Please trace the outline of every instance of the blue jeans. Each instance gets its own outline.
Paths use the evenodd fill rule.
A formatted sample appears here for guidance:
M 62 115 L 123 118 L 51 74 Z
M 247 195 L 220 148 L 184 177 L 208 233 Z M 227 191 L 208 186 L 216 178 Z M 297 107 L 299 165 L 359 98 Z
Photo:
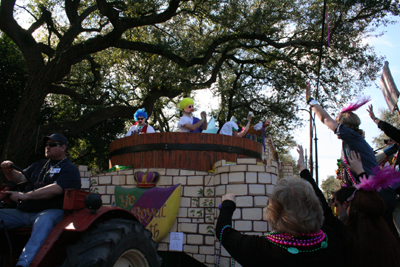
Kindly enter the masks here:
M 3 222 L 6 230 L 24 226 L 32 226 L 32 231 L 31 236 L 29 240 L 25 246 L 17 264 L 23 266 L 28 267 L 31 263 L 49 234 L 56 224 L 62 220 L 64 216 L 64 211 L 61 209 L 51 209 L 45 210 L 41 212 L 35 213 L 30 213 L 24 212 L 14 209 L 2 209 L 0 212 L 0 218 Z M 1 223 L 1 228 L 3 225 Z

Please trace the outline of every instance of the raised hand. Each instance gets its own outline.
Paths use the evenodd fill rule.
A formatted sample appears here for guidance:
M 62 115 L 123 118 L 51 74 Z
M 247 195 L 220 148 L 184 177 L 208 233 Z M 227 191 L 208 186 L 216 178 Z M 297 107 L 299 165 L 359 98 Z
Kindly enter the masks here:
M 304 153 L 302 145 L 298 145 L 297 151 L 299 154 L 298 164 L 297 165 L 300 170 L 301 171 L 305 169 L 306 169 L 306 167 L 304 159 Z
M 202 111 L 201 114 L 200 114 L 202 119 L 206 120 L 206 116 L 207 116 L 205 111 Z
M 364 172 L 364 170 L 363 168 L 360 154 L 355 152 L 356 151 L 350 151 L 349 155 L 348 156 L 348 163 L 351 171 L 357 174 L 357 175 L 363 172 Z
M 374 113 L 373 110 L 373 105 L 371 105 L 373 104 L 369 105 L 367 111 L 369 114 L 369 115 L 374 122 L 376 118 Z

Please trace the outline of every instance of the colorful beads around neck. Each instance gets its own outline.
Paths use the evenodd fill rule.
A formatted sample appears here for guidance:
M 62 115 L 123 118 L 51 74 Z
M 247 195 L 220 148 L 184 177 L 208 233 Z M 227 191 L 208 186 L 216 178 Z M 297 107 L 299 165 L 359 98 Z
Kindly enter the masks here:
M 328 239 L 325 233 L 321 229 L 318 233 L 293 235 L 284 233 L 274 232 L 265 235 L 268 241 L 277 246 L 287 250 L 290 254 L 297 254 L 301 252 L 314 252 L 328 247 Z

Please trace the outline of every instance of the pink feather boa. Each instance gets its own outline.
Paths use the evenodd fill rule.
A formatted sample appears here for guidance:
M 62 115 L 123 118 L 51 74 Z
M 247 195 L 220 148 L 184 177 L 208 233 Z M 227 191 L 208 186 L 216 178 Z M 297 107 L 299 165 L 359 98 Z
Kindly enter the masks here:
M 400 172 L 395 171 L 392 166 L 387 166 L 382 169 L 378 168 L 380 167 L 375 167 L 373 171 L 375 175 L 371 175 L 368 180 L 365 176 L 362 178 L 360 178 L 360 183 L 354 186 L 358 189 L 362 189 L 361 188 L 365 191 L 375 191 L 379 190 L 383 188 L 387 188 L 398 182 L 400 182 Z

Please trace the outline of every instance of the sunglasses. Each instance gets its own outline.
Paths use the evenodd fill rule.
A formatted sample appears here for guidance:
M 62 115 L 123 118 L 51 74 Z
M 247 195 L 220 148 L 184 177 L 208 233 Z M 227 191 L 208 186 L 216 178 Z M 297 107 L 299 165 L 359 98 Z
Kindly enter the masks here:
M 193 105 L 189 105 L 188 108 L 193 108 L 194 106 Z
M 45 144 L 47 148 L 47 146 L 51 147 L 55 147 L 61 144 L 58 143 L 56 142 L 48 142 Z
M 138 122 L 140 119 L 140 121 L 145 119 L 143 118 L 137 118 Z

